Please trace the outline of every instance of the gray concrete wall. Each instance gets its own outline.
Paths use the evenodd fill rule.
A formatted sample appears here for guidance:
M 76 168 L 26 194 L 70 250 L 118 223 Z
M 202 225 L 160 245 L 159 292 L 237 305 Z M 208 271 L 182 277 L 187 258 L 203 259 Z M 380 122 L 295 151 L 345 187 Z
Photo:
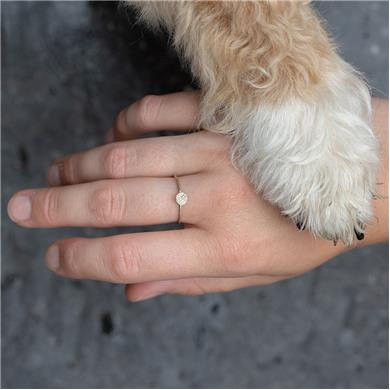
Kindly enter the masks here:
M 132 304 L 125 300 L 122 286 L 60 279 L 49 272 L 42 261 L 45 247 L 56 238 L 76 235 L 95 236 L 121 231 L 85 229 L 29 230 L 16 227 L 6 216 L 5 205 L 12 193 L 20 189 L 45 185 L 45 173 L 49 163 L 56 157 L 99 144 L 118 110 L 146 93 L 162 93 L 188 88 L 191 79 L 182 71 L 174 54 L 167 51 L 163 37 L 157 38 L 133 24 L 134 19 L 111 4 L 75 2 L 2 2 L 2 62 L 3 102 L 2 165 L 3 169 L 2 228 L 2 387 L 56 388 L 87 387 L 105 388 L 161 387 L 350 388 L 386 388 L 388 384 L 388 245 L 378 245 L 344 254 L 305 276 L 270 286 L 196 298 L 167 296 L 144 303 Z M 343 56 L 368 76 L 375 94 L 388 95 L 388 3 L 371 1 L 315 3 L 340 45 Z

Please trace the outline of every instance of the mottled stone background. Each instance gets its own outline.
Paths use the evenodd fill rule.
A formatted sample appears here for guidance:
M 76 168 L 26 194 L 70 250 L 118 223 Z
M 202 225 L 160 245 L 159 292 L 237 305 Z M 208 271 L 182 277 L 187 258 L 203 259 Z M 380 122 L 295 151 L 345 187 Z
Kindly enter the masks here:
M 122 286 L 101 283 L 64 280 L 53 275 L 44 267 L 43 256 L 46 246 L 56 238 L 75 235 L 93 236 L 109 232 L 90 229 L 30 230 L 17 228 L 7 217 L 5 210 L 6 202 L 15 190 L 45 185 L 45 172 L 51 160 L 59 156 L 99 144 L 118 110 L 146 93 L 163 93 L 189 88 L 191 78 L 180 69 L 176 56 L 166 48 L 164 37 L 155 37 L 135 25 L 133 15 L 117 8 L 115 3 L 57 2 L 2 2 L 2 169 L 2 385 L 9 388 L 112 387 L 116 388 L 149 387 L 364 388 L 388 388 L 388 245 L 379 245 L 344 254 L 305 276 L 271 286 L 254 288 L 226 294 L 194 298 L 168 296 L 135 305 L 125 300 Z M 388 4 L 384 2 L 316 2 L 316 7 L 327 20 L 345 58 L 366 74 L 376 95 L 388 96 Z

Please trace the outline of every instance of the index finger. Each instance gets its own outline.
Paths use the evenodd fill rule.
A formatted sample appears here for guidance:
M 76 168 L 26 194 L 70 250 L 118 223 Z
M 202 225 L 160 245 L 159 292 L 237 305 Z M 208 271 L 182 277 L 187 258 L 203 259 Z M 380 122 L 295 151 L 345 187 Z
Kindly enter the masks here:
M 121 111 L 116 118 L 112 131 L 113 133 L 111 141 L 116 140 L 116 141 L 132 139 L 144 134 L 156 131 L 166 130 L 179 131 L 190 131 L 198 128 L 199 107 L 200 91 L 194 91 L 192 92 L 181 92 L 164 95 L 147 95 Z

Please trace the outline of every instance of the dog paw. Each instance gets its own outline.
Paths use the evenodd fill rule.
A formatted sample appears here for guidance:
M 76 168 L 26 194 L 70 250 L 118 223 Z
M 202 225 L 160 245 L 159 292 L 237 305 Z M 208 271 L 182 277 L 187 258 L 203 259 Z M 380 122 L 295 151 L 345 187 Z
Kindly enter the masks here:
M 282 212 L 292 218 L 297 225 L 301 230 L 306 228 L 316 236 L 336 242 L 341 241 L 347 245 L 351 245 L 354 239 L 361 240 L 364 238 L 364 229 L 370 221 L 372 217 L 372 209 L 371 205 L 372 197 L 371 193 L 364 190 L 364 184 L 357 186 L 351 191 L 341 185 L 338 189 L 334 187 L 340 183 L 340 172 L 334 172 L 335 178 L 331 177 L 323 188 L 331 191 L 330 192 L 318 191 L 311 191 L 305 192 L 308 186 L 303 182 L 299 195 L 294 202 L 293 198 L 288 207 L 281 206 Z M 349 174 L 349 176 L 353 175 L 353 168 Z M 346 175 L 343 170 L 341 176 Z
M 273 105 L 263 102 L 249 120 L 243 121 L 234 134 L 233 158 L 248 176 L 258 191 L 269 201 L 280 208 L 282 213 L 290 217 L 301 229 L 306 228 L 316 236 L 334 241 L 341 241 L 350 246 L 355 238 L 360 239 L 364 238 L 364 229 L 372 217 L 372 199 L 375 192 L 375 180 L 378 161 L 377 142 L 370 128 L 371 100 L 366 86 L 353 72 L 346 63 L 337 74 L 329 75 L 327 88 L 318 89 L 316 97 L 307 101 L 294 96 L 281 104 Z

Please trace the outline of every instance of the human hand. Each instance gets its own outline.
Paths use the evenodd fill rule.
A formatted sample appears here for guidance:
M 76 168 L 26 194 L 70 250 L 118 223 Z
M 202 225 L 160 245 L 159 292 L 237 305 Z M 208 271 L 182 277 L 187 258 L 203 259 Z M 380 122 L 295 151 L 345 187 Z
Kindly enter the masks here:
M 188 194 L 188 203 L 182 207 L 181 214 L 184 229 L 126 234 L 100 238 L 70 238 L 58 241 L 49 247 L 46 256 L 47 266 L 58 275 L 71 278 L 99 280 L 127 284 L 126 293 L 130 300 L 141 300 L 165 293 L 193 295 L 211 292 L 228 291 L 249 286 L 267 284 L 298 275 L 312 269 L 342 251 L 344 247 L 327 241 L 316 239 L 308 232 L 298 230 L 295 225 L 256 193 L 243 174 L 233 167 L 230 160 L 230 143 L 228 137 L 203 131 L 175 136 L 133 139 L 148 132 L 169 129 L 186 133 L 195 126 L 198 109 L 198 93 L 185 92 L 161 96 L 148 96 L 119 113 L 111 138 L 115 142 L 57 160 L 49 171 L 50 188 L 22 190 L 13 196 L 8 205 L 9 216 L 20 225 L 26 227 L 92 226 L 99 227 L 149 225 L 175 222 L 178 218 L 178 206 L 175 201 L 177 186 L 174 175 L 178 176 L 181 189 Z

